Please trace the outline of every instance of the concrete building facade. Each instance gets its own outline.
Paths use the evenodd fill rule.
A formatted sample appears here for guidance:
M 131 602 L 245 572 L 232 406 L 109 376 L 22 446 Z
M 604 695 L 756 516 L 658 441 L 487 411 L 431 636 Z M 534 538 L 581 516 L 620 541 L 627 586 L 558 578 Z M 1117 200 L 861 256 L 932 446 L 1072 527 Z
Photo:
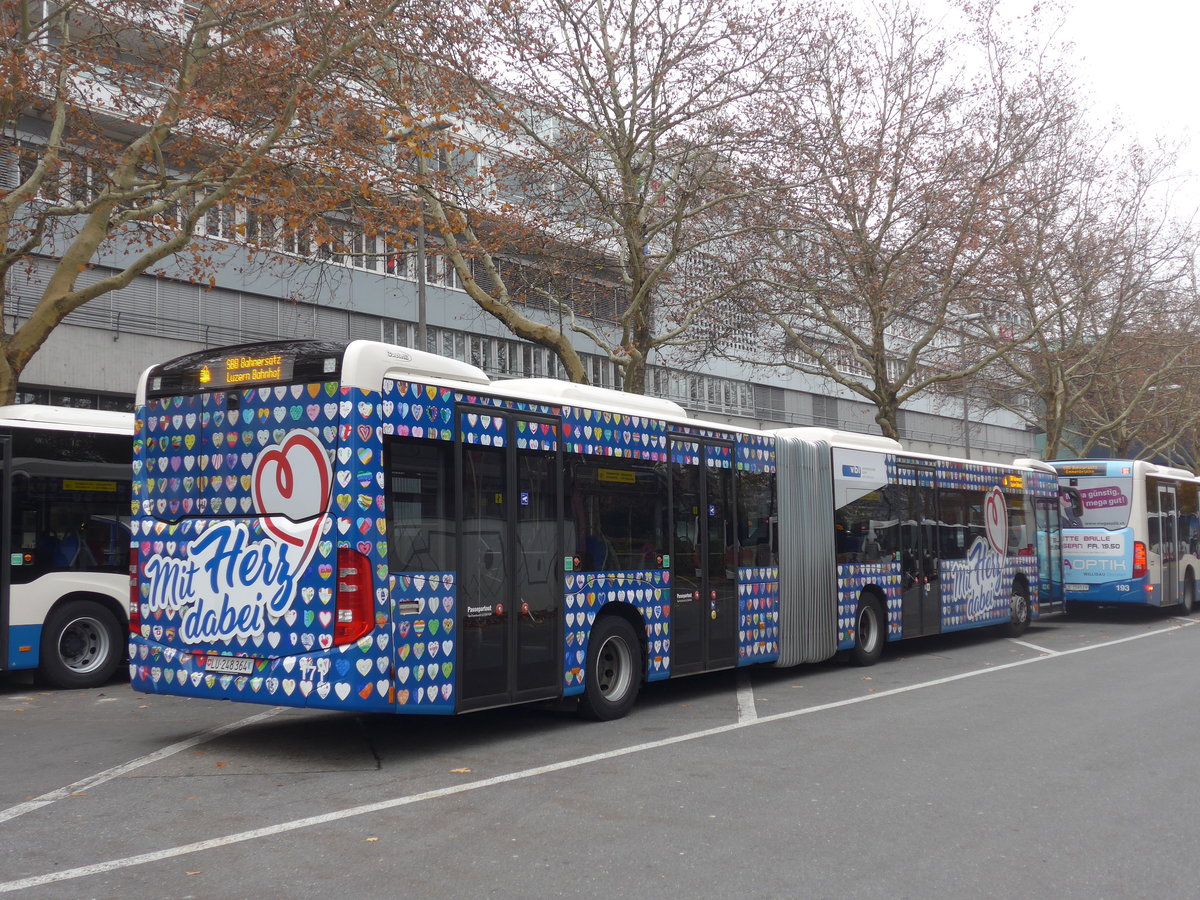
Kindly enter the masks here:
M 412 264 L 391 275 L 382 256 L 319 260 L 298 258 L 282 252 L 252 252 L 237 242 L 205 237 L 216 263 L 213 284 L 191 284 L 177 266 L 164 266 L 156 276 L 141 276 L 125 289 L 100 297 L 69 316 L 29 364 L 22 377 L 20 400 L 128 408 L 140 373 L 147 365 L 202 348 L 273 338 L 367 339 L 416 346 L 417 281 Z M 648 393 L 672 399 L 699 416 L 756 427 L 812 425 L 876 433 L 873 407 L 831 383 L 794 372 L 762 371 L 720 359 L 689 370 L 662 359 L 652 360 Z M 545 349 L 516 339 L 455 286 L 453 271 L 434 255 L 427 268 L 428 350 L 476 364 L 496 378 L 559 375 L 555 358 Z M 902 440 L 912 450 L 1001 461 L 1034 454 L 1034 438 L 1016 416 L 992 410 L 983 415 L 957 396 L 931 393 L 910 403 L 901 416 Z M 30 312 L 55 262 L 50 253 L 9 273 L 9 324 Z M 585 355 L 593 384 L 618 387 L 613 364 L 579 335 L 577 345 Z M 80 276 L 83 281 L 100 278 L 123 261 L 111 255 Z

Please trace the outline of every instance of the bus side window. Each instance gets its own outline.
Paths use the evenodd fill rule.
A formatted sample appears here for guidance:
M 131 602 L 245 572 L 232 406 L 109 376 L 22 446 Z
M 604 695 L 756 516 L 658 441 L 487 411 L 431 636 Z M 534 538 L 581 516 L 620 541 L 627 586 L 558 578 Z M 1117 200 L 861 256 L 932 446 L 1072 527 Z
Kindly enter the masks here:
M 873 563 L 898 560 L 900 519 L 894 505 L 897 493 L 890 487 L 874 491 L 838 509 L 835 514 L 836 529 L 835 534 L 837 559 L 838 563 L 865 562 Z
M 773 565 L 777 551 L 773 543 L 772 523 L 776 515 L 775 504 L 775 473 L 739 471 L 736 476 L 738 512 L 738 540 L 740 547 L 740 565 L 759 566 Z
M 388 547 L 389 567 L 392 571 L 443 572 L 455 570 L 455 550 L 453 450 L 452 444 L 397 437 L 389 443 L 389 466 Z

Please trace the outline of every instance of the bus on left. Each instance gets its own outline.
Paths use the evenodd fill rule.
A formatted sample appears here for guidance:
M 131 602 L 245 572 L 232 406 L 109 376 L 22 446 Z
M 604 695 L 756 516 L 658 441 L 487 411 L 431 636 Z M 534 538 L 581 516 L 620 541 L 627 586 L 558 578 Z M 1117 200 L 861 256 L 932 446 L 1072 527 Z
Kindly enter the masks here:
M 44 682 L 61 688 L 87 688 L 105 684 L 125 656 L 128 614 L 130 531 L 130 484 L 134 416 L 129 413 L 32 405 L 0 405 L 0 546 L 5 550 L 0 559 L 0 671 L 35 670 Z

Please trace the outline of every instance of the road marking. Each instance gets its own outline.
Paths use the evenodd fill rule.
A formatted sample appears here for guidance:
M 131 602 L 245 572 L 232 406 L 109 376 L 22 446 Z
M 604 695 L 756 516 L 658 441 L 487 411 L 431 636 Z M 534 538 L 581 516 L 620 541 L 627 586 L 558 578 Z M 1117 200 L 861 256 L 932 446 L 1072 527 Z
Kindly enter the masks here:
M 742 724 L 753 722 L 758 718 L 753 688 L 749 673 L 746 669 L 739 669 L 737 673 L 737 691 L 738 723 Z
M 1029 642 L 1014 638 L 1008 638 L 1011 642 L 1048 656 L 1054 656 L 1059 655 L 1060 651 L 1055 651 Z
M 511 783 L 639 753 L 773 723 L 887 698 L 1081 653 L 1107 648 L 1179 630 L 1187 626 L 1173 625 L 1161 629 L 1062 651 L 1053 656 L 1036 656 L 906 686 L 756 718 L 746 722 L 737 722 L 500 775 L 489 778 L 320 814 L 206 840 L 7 882 L 0 883 L 0 893 L 12 892 L 129 868 L 344 820 Z
M 74 783 L 49 792 L 33 799 L 0 811 L 0 823 L 4 823 L 23 814 L 40 809 L 56 801 L 88 790 L 143 766 L 156 762 L 182 751 L 217 738 L 237 729 L 264 721 L 282 712 L 284 707 L 276 707 L 253 716 L 220 726 L 179 742 L 167 746 L 146 755 L 84 778 Z

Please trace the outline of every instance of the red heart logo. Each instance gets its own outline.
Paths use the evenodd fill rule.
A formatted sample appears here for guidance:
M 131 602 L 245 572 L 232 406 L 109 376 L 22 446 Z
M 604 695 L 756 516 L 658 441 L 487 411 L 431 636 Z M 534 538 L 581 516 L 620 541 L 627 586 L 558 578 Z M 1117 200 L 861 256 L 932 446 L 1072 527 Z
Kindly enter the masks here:
M 287 544 L 301 549 L 300 567 L 306 562 L 318 535 L 322 513 L 327 509 L 332 479 L 331 465 L 323 447 L 309 431 L 295 430 L 286 435 L 282 443 L 266 448 L 255 461 L 252 477 L 252 497 L 264 529 Z

